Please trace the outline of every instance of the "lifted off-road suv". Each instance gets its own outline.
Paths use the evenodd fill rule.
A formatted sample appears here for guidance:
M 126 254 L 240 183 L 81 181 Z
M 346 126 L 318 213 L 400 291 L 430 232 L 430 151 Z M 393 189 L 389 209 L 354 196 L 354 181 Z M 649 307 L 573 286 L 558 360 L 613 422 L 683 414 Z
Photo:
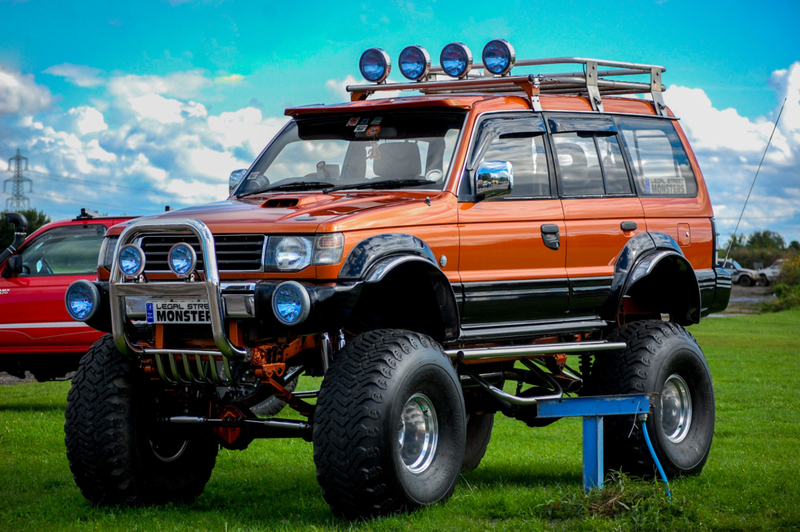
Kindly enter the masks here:
M 255 438 L 294 437 L 313 442 L 318 481 L 334 514 L 351 518 L 378 515 L 446 500 L 452 493 L 462 468 L 476 468 L 487 449 L 496 412 L 536 427 L 552 421 L 537 416 L 537 400 L 564 395 L 653 394 L 647 422 L 621 417 L 605 422 L 606 466 L 644 476 L 654 473 L 642 432 L 646 429 L 667 475 L 699 474 L 708 456 L 714 427 L 714 392 L 702 351 L 684 327 L 728 306 L 730 274 L 715 267 L 715 231 L 710 200 L 699 167 L 679 124 L 662 102 L 661 67 L 577 58 L 517 61 L 515 68 L 568 63 L 569 74 L 511 75 L 513 50 L 501 39 L 488 44 L 476 74 L 466 47 L 456 42 L 442 51 L 442 67 L 431 69 L 424 49 L 409 46 L 400 56 L 400 68 L 412 83 L 384 83 L 390 66 L 385 52 L 372 48 L 361 57 L 361 71 L 372 84 L 349 87 L 352 103 L 287 109 L 291 120 L 246 171 L 232 174 L 232 194 L 226 201 L 139 219 L 108 234 L 106 246 L 117 246 L 104 281 L 74 283 L 65 299 L 73 316 L 108 334 L 90 349 L 74 379 L 66 413 L 66 442 L 71 469 L 84 496 L 96 504 L 161 503 L 196 499 L 210 477 L 219 446 L 243 450 Z M 319 391 L 292 392 L 299 375 L 324 376 Z M 367 99 L 386 90 L 417 90 L 422 96 Z M 274 418 L 283 403 L 304 419 Z M 268 402 L 274 417 L 259 416 L 252 408 Z M 647 92 L 653 100 L 607 96 Z

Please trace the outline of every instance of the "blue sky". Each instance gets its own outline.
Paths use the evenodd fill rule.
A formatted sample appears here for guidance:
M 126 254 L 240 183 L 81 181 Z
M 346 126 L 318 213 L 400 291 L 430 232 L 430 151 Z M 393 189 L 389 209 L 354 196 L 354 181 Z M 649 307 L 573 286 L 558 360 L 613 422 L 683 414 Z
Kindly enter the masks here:
M 33 205 L 60 219 L 71 215 L 85 202 L 88 207 L 108 212 L 150 213 L 168 204 L 179 207 L 222 197 L 228 172 L 249 163 L 282 123 L 285 106 L 343 100 L 343 85 L 358 80 L 357 59 L 365 47 L 380 46 L 394 59 L 407 44 L 423 44 L 435 59 L 444 44 L 457 40 L 467 43 L 477 56 L 486 41 L 501 37 L 513 42 L 519 58 L 578 55 L 666 65 L 667 102 L 683 120 L 704 170 L 723 232 L 731 230 L 784 95 L 790 100 L 758 184 L 743 224 L 744 230 L 777 229 L 789 239 L 800 239 L 800 31 L 800 2 L 715 2 L 711 1 L 523 2 L 273 2 L 238 0 L 141 0 L 136 2 L 0 0 L 0 161 L 12 156 L 18 146 L 31 161 L 36 195 L 30 195 Z

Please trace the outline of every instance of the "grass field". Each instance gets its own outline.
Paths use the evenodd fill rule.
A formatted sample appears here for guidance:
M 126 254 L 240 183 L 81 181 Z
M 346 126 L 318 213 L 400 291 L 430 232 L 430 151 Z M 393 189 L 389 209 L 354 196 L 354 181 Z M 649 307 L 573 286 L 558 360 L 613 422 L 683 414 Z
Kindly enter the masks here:
M 92 508 L 81 496 L 68 470 L 63 441 L 63 415 L 69 383 L 29 383 L 0 387 L 0 530 L 106 530 L 135 531 L 209 530 L 220 531 L 293 530 L 687 530 L 800 530 L 800 399 L 793 395 L 800 378 L 800 310 L 775 314 L 709 319 L 690 329 L 704 348 L 714 380 L 717 405 L 717 424 L 710 458 L 701 476 L 671 482 L 673 501 L 669 504 L 659 484 L 622 478 L 608 483 L 607 489 L 585 497 L 581 487 L 581 427 L 579 419 L 564 420 L 544 428 L 530 429 L 519 422 L 498 417 L 487 456 L 476 471 L 464 473 L 450 502 L 415 513 L 360 523 L 340 522 L 333 518 L 323 500 L 315 478 L 311 444 L 301 441 L 257 441 L 245 452 L 222 451 L 207 490 L 194 505 L 141 508 Z

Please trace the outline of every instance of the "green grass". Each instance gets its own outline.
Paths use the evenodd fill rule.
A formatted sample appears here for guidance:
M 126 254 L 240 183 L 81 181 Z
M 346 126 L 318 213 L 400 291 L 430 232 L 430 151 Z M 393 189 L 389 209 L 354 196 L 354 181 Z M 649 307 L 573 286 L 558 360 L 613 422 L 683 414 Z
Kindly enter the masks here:
M 194 505 L 139 508 L 92 508 L 81 496 L 68 470 L 63 441 L 63 415 L 69 383 L 24 384 L 0 387 L 0 530 L 128 530 L 157 531 L 188 530 L 241 531 L 268 530 L 679 530 L 800 530 L 800 399 L 794 396 L 800 373 L 800 310 L 774 314 L 708 319 L 691 329 L 706 353 L 715 383 L 717 424 L 710 458 L 701 476 L 672 481 L 673 503 L 668 502 L 659 484 L 622 478 L 607 482 L 607 489 L 584 496 L 581 486 L 581 420 L 563 420 L 545 428 L 529 429 L 519 422 L 499 417 L 486 458 L 476 471 L 464 473 L 450 502 L 414 513 L 360 523 L 341 522 L 331 517 L 315 479 L 311 444 L 293 440 L 257 441 L 245 452 L 222 451 L 210 483 Z

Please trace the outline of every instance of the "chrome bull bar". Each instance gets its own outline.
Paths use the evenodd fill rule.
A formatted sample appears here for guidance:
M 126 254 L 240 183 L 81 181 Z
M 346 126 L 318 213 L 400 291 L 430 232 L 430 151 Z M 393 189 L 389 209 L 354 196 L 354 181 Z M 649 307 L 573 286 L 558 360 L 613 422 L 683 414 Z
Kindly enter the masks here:
M 122 232 L 116 249 L 133 242 L 142 233 L 190 233 L 196 236 L 201 245 L 203 258 L 203 279 L 194 281 L 162 282 L 153 283 L 132 281 L 126 282 L 118 266 L 118 258 L 116 252 L 112 265 L 109 292 L 113 339 L 117 348 L 124 354 L 131 357 L 154 356 L 163 379 L 166 373 L 161 355 L 168 357 L 172 376 L 178 379 L 176 356 L 186 352 L 194 355 L 195 351 L 154 349 L 145 349 L 132 345 L 125 333 L 126 317 L 125 296 L 178 297 L 195 297 L 208 299 L 213 340 L 218 351 L 196 351 L 204 356 L 222 356 L 230 378 L 228 360 L 247 361 L 251 355 L 248 349 L 235 346 L 231 343 L 225 330 L 224 311 L 220 277 L 216 257 L 214 236 L 204 222 L 189 218 L 178 218 L 169 220 L 142 220 L 133 222 Z M 184 370 L 188 370 L 188 358 L 183 355 Z M 187 371 L 183 380 L 193 379 L 192 374 Z M 213 370 L 212 375 L 216 372 L 216 366 L 212 363 Z
M 144 356 L 152 357 L 155 362 L 158 373 L 162 380 L 171 384 L 183 385 L 200 384 L 207 384 L 229 386 L 235 385 L 232 375 L 229 359 L 216 352 L 197 350 L 159 349 L 144 349 Z M 222 371 L 218 368 L 218 363 L 222 365 Z M 177 361 L 180 356 L 180 363 Z M 195 358 L 192 363 L 191 358 Z

